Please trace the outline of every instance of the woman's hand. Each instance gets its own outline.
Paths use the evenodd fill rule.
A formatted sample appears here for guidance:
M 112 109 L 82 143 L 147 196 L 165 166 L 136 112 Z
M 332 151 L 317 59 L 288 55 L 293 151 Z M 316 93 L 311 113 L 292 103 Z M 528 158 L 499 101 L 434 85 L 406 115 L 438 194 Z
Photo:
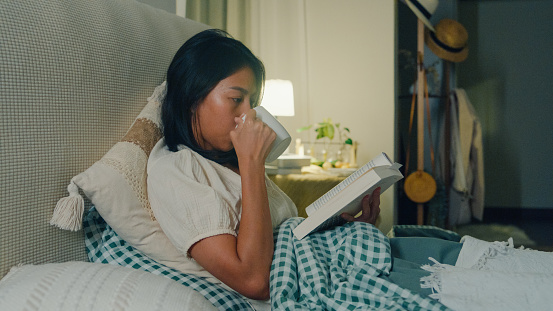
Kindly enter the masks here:
M 231 139 L 239 160 L 260 160 L 263 164 L 271 149 L 272 144 L 276 138 L 275 132 L 268 126 L 260 120 L 256 118 L 256 110 L 250 109 L 245 115 L 245 121 L 240 117 L 236 117 L 235 121 L 237 125 L 235 129 L 230 133 Z
M 371 195 L 367 195 L 363 198 L 361 203 L 362 207 L 362 213 L 359 217 L 355 218 L 355 217 L 349 214 L 345 213 L 341 214 L 342 218 L 349 222 L 354 221 L 359 221 L 369 223 L 375 225 L 380 212 L 380 195 L 381 187 L 375 189 Z

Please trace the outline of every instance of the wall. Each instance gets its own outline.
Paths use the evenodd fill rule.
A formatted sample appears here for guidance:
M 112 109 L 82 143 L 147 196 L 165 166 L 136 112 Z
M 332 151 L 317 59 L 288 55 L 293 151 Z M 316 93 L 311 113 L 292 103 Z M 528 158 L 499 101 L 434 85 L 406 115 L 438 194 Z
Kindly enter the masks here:
M 395 155 L 395 54 L 395 3 L 391 1 L 372 0 L 326 1 L 312 0 L 307 2 L 307 55 L 309 87 L 309 122 L 313 123 L 328 117 L 349 127 L 353 139 L 359 142 L 358 162 L 361 166 L 382 151 L 386 152 L 393 159 Z M 382 195 L 381 229 L 386 233 L 395 221 L 395 206 L 394 191 L 390 190 Z
M 295 87 L 296 113 L 295 117 L 280 117 L 279 119 L 294 138 L 299 137 L 303 140 L 314 140 L 315 135 L 306 132 L 299 134 L 295 132 L 297 128 L 318 122 L 329 117 L 334 121 L 350 128 L 352 139 L 359 141 L 358 163 L 363 164 L 384 150 L 394 159 L 395 152 L 395 1 L 351 0 L 344 1 L 322 0 L 291 1 L 266 1 L 258 2 L 260 14 L 258 22 L 260 35 L 251 47 L 267 66 L 267 78 L 291 79 Z M 381 230 L 386 232 L 394 222 L 395 212 L 394 191 L 388 191 L 382 197 Z
M 469 58 L 458 67 L 458 86 L 466 89 L 470 99 L 482 121 L 484 140 L 486 187 L 486 207 L 553 208 L 553 162 L 551 156 L 553 152 L 553 61 L 551 60 L 553 48 L 553 2 L 548 0 L 499 0 L 495 1 L 459 1 L 459 18 L 469 33 Z

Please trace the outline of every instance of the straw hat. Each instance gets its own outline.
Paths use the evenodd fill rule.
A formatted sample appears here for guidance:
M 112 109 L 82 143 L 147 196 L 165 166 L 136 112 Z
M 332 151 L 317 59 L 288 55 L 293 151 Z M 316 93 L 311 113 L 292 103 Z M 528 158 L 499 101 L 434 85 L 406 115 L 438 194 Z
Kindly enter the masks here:
M 415 14 L 430 30 L 435 31 L 435 30 L 432 24 L 429 20 L 434 13 L 438 5 L 438 0 L 403 0 L 407 5 Z
M 441 19 L 435 27 L 435 32 L 425 30 L 425 42 L 430 49 L 440 58 L 453 62 L 462 62 L 468 57 L 468 48 L 467 44 L 468 38 L 468 34 L 465 28 L 457 21 L 450 19 Z

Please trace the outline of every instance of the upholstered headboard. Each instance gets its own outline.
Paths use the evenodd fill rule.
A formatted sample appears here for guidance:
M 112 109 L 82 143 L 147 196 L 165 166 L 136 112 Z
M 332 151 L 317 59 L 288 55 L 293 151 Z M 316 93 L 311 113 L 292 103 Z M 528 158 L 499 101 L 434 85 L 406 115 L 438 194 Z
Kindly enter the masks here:
M 72 232 L 61 230 L 49 224 L 56 202 L 66 194 L 69 180 L 95 162 L 116 142 L 122 137 L 146 103 L 146 99 L 164 79 L 165 71 L 173 55 L 185 40 L 207 26 L 131 0 L 1 0 L 0 5 L 0 278 L 11 267 L 19 263 L 41 263 L 86 260 L 82 231 Z

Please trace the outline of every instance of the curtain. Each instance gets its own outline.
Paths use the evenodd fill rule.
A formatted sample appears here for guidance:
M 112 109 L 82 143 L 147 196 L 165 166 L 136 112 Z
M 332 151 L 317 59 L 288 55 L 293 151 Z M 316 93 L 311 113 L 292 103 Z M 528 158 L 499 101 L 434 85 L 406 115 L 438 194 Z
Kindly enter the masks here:
M 186 0 L 186 17 L 188 18 L 228 32 L 235 38 L 239 40 L 249 47 L 251 42 L 251 4 L 252 0 Z

